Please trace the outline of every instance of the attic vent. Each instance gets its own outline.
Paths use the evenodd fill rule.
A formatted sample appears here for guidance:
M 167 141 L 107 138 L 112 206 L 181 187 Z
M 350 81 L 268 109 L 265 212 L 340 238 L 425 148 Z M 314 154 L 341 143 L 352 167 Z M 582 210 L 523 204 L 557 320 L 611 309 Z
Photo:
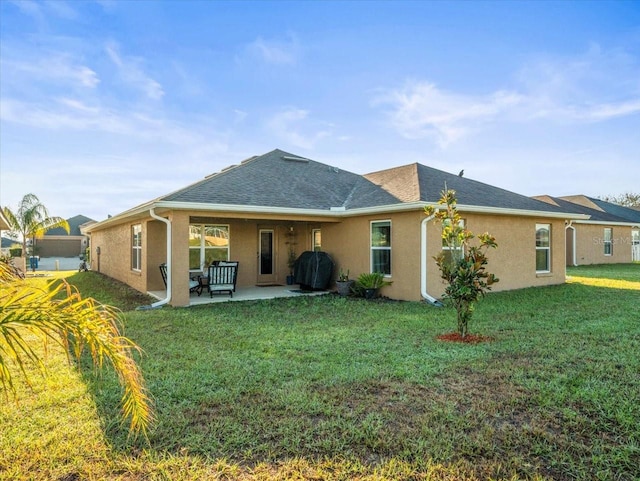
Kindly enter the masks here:
M 286 161 L 298 162 L 307 163 L 309 162 L 309 159 L 301 157 L 293 156 L 282 156 L 282 159 Z
M 242 161 L 241 160 L 241 164 L 243 164 L 253 160 L 259 157 L 257 155 L 253 155 L 255 156 L 252 156 Z
M 235 165 L 231 165 L 226 167 L 221 170 L 221 172 L 224 172 L 234 168 L 238 166 L 234 164 Z

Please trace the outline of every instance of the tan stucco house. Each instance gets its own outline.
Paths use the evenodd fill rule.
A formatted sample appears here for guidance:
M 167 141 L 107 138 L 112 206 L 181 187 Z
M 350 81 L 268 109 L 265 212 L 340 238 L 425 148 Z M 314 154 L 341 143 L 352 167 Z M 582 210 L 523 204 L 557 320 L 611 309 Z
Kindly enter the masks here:
M 556 197 L 546 195 L 534 197 L 569 212 L 588 215 L 589 219 L 575 219 L 566 225 L 566 259 L 567 265 L 577 265 L 640 262 L 640 211 L 627 207 L 583 195 Z
M 76 257 L 84 254 L 85 249 L 88 245 L 88 237 L 83 231 L 96 221 L 83 215 L 77 215 L 66 220 L 69 225 L 69 232 L 62 228 L 56 228 L 48 230 L 42 237 L 35 240 L 36 244 L 36 253 L 41 257 Z
M 238 287 L 286 283 L 288 251 L 293 247 L 298 255 L 304 251 L 321 250 L 329 254 L 335 263 L 335 276 L 340 268 L 350 271 L 352 278 L 363 272 L 381 271 L 392 283 L 383 293 L 393 299 L 433 301 L 443 293 L 443 286 L 433 259 L 442 249 L 441 228 L 424 215 L 424 206 L 436 204 L 445 185 L 457 191 L 458 205 L 468 229 L 477 233 L 488 231 L 497 237 L 498 249 L 489 253 L 490 268 L 500 279 L 494 290 L 502 290 L 563 283 L 565 279 L 565 224 L 578 219 L 587 220 L 589 215 L 570 213 L 557 206 L 419 164 L 412 164 L 364 175 L 360 175 L 279 150 L 252 157 L 188 186 L 90 226 L 93 269 L 124 282 L 142 292 L 163 291 L 167 295 L 162 301 L 177 306 L 190 305 L 189 278 L 203 269 L 203 265 L 210 260 L 239 260 Z M 164 262 L 168 267 L 168 286 L 166 292 L 158 266 Z

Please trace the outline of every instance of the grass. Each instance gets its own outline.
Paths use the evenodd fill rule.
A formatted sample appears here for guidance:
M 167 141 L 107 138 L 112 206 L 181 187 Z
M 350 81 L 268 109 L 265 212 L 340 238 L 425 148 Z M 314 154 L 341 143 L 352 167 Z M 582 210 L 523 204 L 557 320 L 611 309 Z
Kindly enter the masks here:
M 410 302 L 374 302 L 329 296 L 215 304 L 185 309 L 129 311 L 134 304 L 126 289 L 93 273 L 74 274 L 71 280 L 82 290 L 126 310 L 126 333 L 146 350 L 140 361 L 157 406 L 158 421 L 147 441 L 129 439 L 118 417 L 119 386 L 112 376 L 67 368 L 63 353 L 50 352 L 50 374 L 32 390 L 23 389 L 19 405 L 4 404 L 0 413 L 0 479 L 289 479 L 443 480 L 447 479 L 632 480 L 640 478 L 640 328 L 639 319 L 640 264 L 570 269 L 571 282 L 564 285 L 491 294 L 478 305 L 470 330 L 493 338 L 492 342 L 464 345 L 440 342 L 435 337 L 455 328 L 455 312 Z

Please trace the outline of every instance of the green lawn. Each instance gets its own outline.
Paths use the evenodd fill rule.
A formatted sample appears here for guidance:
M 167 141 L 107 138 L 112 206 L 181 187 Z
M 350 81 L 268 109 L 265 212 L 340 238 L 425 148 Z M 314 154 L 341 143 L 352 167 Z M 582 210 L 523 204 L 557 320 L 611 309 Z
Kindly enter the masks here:
M 156 405 L 158 420 L 147 441 L 129 439 L 118 417 L 119 386 L 110 374 L 94 375 L 90 368 L 74 371 L 65 366 L 63 353 L 49 353 L 49 378 L 22 392 L 19 405 L 3 404 L 0 419 L 0 479 L 373 479 L 470 479 L 637 480 L 640 475 L 640 265 L 571 268 L 569 284 L 491 294 L 478 305 L 470 331 L 492 337 L 493 341 L 470 346 L 437 341 L 436 337 L 455 328 L 455 312 L 418 303 L 355 300 L 329 296 L 215 304 L 191 308 L 125 312 L 126 333 L 146 351 L 140 361 Z M 71 276 L 81 290 L 129 310 L 134 303 L 124 289 L 91 272 Z

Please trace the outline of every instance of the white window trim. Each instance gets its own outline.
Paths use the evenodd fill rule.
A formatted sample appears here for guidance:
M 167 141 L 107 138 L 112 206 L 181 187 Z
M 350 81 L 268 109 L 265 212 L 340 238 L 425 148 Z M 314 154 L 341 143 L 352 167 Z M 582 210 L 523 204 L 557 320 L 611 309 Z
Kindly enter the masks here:
M 369 271 L 373 274 L 373 250 L 389 250 L 389 274 L 384 274 L 384 277 L 388 278 L 392 277 L 393 272 L 392 253 L 393 243 L 391 238 L 389 241 L 389 247 L 373 247 L 373 238 L 372 233 L 374 224 L 387 223 L 389 224 L 389 228 L 391 235 L 393 231 L 391 219 L 381 219 L 377 220 L 370 221 L 370 230 L 369 228 L 370 238 L 369 244 L 370 250 L 370 267 Z
M 547 223 L 537 223 L 535 226 L 535 232 L 537 237 L 537 231 L 541 228 L 546 227 L 549 232 L 549 245 L 545 247 L 541 247 L 535 246 L 537 254 L 537 250 L 545 250 L 548 252 L 547 259 L 548 268 L 545 270 L 538 270 L 536 265 L 536 274 L 546 274 L 551 273 L 551 266 L 552 262 L 551 255 L 551 243 L 552 245 L 551 239 L 552 233 L 551 228 L 551 224 Z M 534 237 L 534 243 L 536 242 Z
M 142 224 L 131 224 L 131 269 L 136 272 L 141 272 L 142 268 Z M 139 229 L 139 233 L 136 237 L 136 233 L 137 228 Z M 136 245 L 136 239 L 140 242 Z
M 603 237 L 603 252 L 604 256 L 609 257 L 613 255 L 613 229 L 611 228 L 604 228 Z M 607 231 L 610 235 L 609 236 L 609 240 L 607 240 Z M 607 254 L 607 247 L 609 247 L 609 251 Z
M 202 233 L 205 227 L 226 227 L 228 234 L 229 240 L 229 244 L 227 248 L 227 261 L 231 259 L 231 245 L 230 241 L 231 235 L 231 229 L 230 224 L 211 223 L 190 223 L 189 226 L 198 226 L 201 230 L 200 243 L 200 247 L 188 246 L 189 250 L 194 249 L 192 250 L 199 249 L 200 251 L 200 267 L 197 269 L 190 269 L 189 272 L 202 272 L 204 268 L 204 264 L 206 260 L 206 249 L 204 245 L 205 237 Z
M 316 233 L 319 233 L 321 238 L 321 230 L 322 229 L 318 228 L 316 229 L 312 229 L 311 234 L 311 240 L 312 250 L 315 251 L 318 246 L 320 251 L 322 247 L 322 240 L 321 240 L 320 245 L 317 245 L 315 241 L 316 239 Z
M 464 245 L 460 245 L 457 249 L 455 248 L 451 248 L 442 238 L 442 250 L 445 251 L 451 251 L 455 250 L 459 251 L 459 254 L 460 258 L 464 258 Z M 465 219 L 460 219 L 458 225 L 464 228 L 465 228 Z M 446 218 L 445 222 L 448 220 Z M 444 230 L 444 226 L 443 224 L 443 228 Z

